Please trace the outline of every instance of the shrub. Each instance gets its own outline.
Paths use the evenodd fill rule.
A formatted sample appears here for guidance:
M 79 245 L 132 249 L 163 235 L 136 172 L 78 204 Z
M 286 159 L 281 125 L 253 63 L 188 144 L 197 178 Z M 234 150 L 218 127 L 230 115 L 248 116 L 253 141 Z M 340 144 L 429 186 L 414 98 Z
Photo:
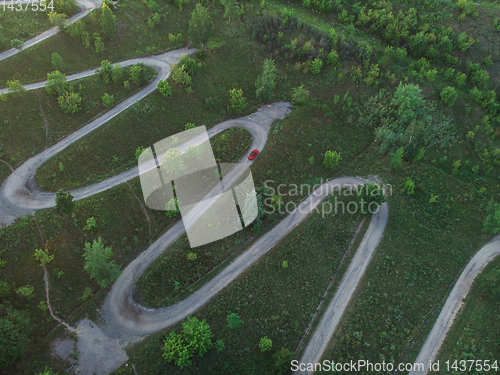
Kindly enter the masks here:
M 62 73 L 56 70 L 56 71 L 47 74 L 47 82 L 45 86 L 47 93 L 51 95 L 55 94 L 60 95 L 64 95 L 68 88 L 68 85 L 66 81 L 66 76 Z
M 93 36 L 94 38 L 94 44 L 96 53 L 99 53 L 103 51 L 104 49 L 104 43 L 102 42 L 102 38 L 96 33 L 95 32 Z
M 450 107 L 454 105 L 458 96 L 458 95 L 455 88 L 450 86 L 448 86 L 442 90 L 440 95 L 443 102 L 450 106 Z
M 205 109 L 210 110 L 212 110 L 215 103 L 213 98 L 211 97 L 207 97 L 205 100 L 205 106 L 204 104 Z
M 293 358 L 293 354 L 291 351 L 284 347 L 283 347 L 273 355 L 274 363 L 274 368 L 276 371 L 278 375 L 283 375 L 289 372 L 291 364 L 291 362 Z
M 17 294 L 27 298 L 29 299 L 33 297 L 34 288 L 28 284 L 27 285 L 17 288 L 16 291 Z
M 65 94 L 58 97 L 58 103 L 65 113 L 75 113 L 80 109 L 77 105 L 81 102 L 81 98 L 79 94 L 77 93 L 70 92 L 66 92 Z
M 193 128 L 195 128 L 195 124 L 191 123 L 186 123 L 185 126 L 185 130 L 195 129 Z
M 8 92 L 12 94 L 18 94 L 22 92 L 26 91 L 24 87 L 20 82 L 19 80 L 9 80 L 5 83 L 7 84 Z
M 216 341 L 215 346 L 216 350 L 218 353 L 222 352 L 225 348 L 225 346 L 224 341 L 219 339 L 219 340 Z
M 73 197 L 69 191 L 67 191 L 59 190 L 56 194 L 56 208 L 60 210 L 62 212 L 66 214 L 70 214 L 74 210 L 75 204 Z
M 407 177 L 405 181 L 404 189 L 407 195 L 411 195 L 414 194 L 415 183 L 413 181 L 410 177 Z
M 261 338 L 259 344 L 260 351 L 263 352 L 268 351 L 272 349 L 272 340 L 270 339 L 266 336 L 265 336 Z
M 196 62 L 194 58 L 187 54 L 184 54 L 179 60 L 179 65 L 184 65 L 184 68 L 187 73 L 191 76 L 192 76 L 195 70 L 196 66 Z
M 243 91 L 240 89 L 231 89 L 230 92 L 230 101 L 232 109 L 236 114 L 241 114 L 243 110 L 247 107 L 247 103 L 246 99 L 243 95 Z
M 138 64 L 134 64 L 130 69 L 130 78 L 134 84 L 139 85 L 146 80 L 146 69 L 142 63 Z
M 235 313 L 228 314 L 227 321 L 229 328 L 233 329 L 238 327 L 240 324 L 240 317 Z
M 48 13 L 48 17 L 50 22 L 53 26 L 57 26 L 59 30 L 63 30 L 65 27 L 68 18 L 66 14 L 61 13 L 54 11 L 52 11 Z
M 103 105 L 106 107 L 111 107 L 114 103 L 114 96 L 109 94 L 105 93 L 102 98 Z
M 339 57 L 338 53 L 334 50 L 332 50 L 327 56 L 327 60 L 326 58 L 327 64 L 334 66 L 335 67 L 336 67 L 340 65 L 339 61 Z
M 123 77 L 123 69 L 119 63 L 116 63 L 113 68 L 111 72 L 111 75 L 113 82 L 118 83 Z
M 302 84 L 301 86 L 293 88 L 292 89 L 292 102 L 293 104 L 302 105 L 306 103 L 309 92 L 307 89 L 306 90 Z
M 487 212 L 487 216 L 483 224 L 483 231 L 490 234 L 494 235 L 500 232 L 500 204 L 494 202 L 493 198 L 488 202 Z
M 110 258 L 114 257 L 111 247 L 105 247 L 102 241 L 101 237 L 100 237 L 91 243 L 86 241 L 84 248 L 84 257 L 85 261 L 84 270 L 89 272 L 91 278 L 95 280 L 101 287 L 105 287 L 115 280 L 119 274 L 119 268 Z
M 263 71 L 262 75 L 258 76 L 256 83 L 256 95 L 257 99 L 262 100 L 271 100 L 273 92 L 275 86 L 275 82 L 277 70 L 275 64 L 273 60 L 266 59 L 263 64 Z
M 191 77 L 187 72 L 184 65 L 178 64 L 174 64 L 172 67 L 171 76 L 173 81 L 178 84 L 187 87 L 191 84 Z
M 17 49 L 17 50 L 21 50 L 24 46 L 24 42 L 22 40 L 18 39 L 13 39 L 11 42 L 11 47 Z
M 113 66 L 111 62 L 108 60 L 103 60 L 101 63 L 101 67 L 96 70 L 97 75 L 101 77 L 104 81 L 105 83 L 109 83 L 110 79 L 112 79 Z
M 64 69 L 65 64 L 63 59 L 57 52 L 53 52 L 51 55 L 51 62 L 54 69 L 60 71 Z
M 334 151 L 326 151 L 323 163 L 326 168 L 329 169 L 333 169 L 337 167 L 341 158 L 341 156 L 340 152 Z
M 323 61 L 317 58 L 310 62 L 309 69 L 312 74 L 319 74 L 323 65 Z
M 403 166 L 402 161 L 404 154 L 404 147 L 400 147 L 397 151 L 392 154 L 390 160 L 390 164 L 392 169 L 399 169 Z
M 103 3 L 101 9 L 101 26 L 104 33 L 107 38 L 112 39 L 113 39 L 117 26 L 116 25 L 116 21 L 115 17 L 112 13 L 111 9 L 105 4 L 107 3 Z
M 166 80 L 161 80 L 158 82 L 158 86 L 157 86 L 160 93 L 165 97 L 171 96 L 172 94 L 172 90 L 170 86 Z

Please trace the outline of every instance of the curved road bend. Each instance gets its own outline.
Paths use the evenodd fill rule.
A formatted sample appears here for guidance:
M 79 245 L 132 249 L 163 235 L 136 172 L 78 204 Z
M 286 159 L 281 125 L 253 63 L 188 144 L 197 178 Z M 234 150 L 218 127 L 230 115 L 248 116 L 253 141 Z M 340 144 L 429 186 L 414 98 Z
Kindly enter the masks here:
M 156 309 L 148 309 L 134 301 L 133 294 L 135 282 L 149 265 L 169 246 L 180 236 L 184 233 L 184 227 L 182 221 L 176 224 L 126 267 L 114 284 L 106 299 L 103 310 L 108 325 L 119 328 L 127 335 L 144 335 L 160 330 L 178 322 L 191 314 L 208 301 L 260 258 L 305 219 L 332 189 L 341 186 L 353 186 L 366 182 L 352 177 L 342 177 L 327 182 L 316 190 L 291 213 L 271 230 L 258 240 L 248 249 L 202 287 L 184 300 L 168 307 Z M 386 203 L 374 217 L 369 229 L 362 242 L 369 252 L 373 252 L 384 229 L 388 212 Z M 347 280 L 354 273 L 361 275 L 369 261 L 366 252 L 362 253 L 358 252 L 350 268 L 352 274 L 346 274 Z M 342 286 L 346 291 L 348 299 L 357 285 L 357 280 Z
M 77 0 L 77 2 L 83 10 L 72 17 L 67 21 L 67 25 L 73 23 L 86 16 L 90 12 L 101 5 L 102 1 L 98 0 Z M 23 50 L 33 46 L 54 35 L 59 31 L 57 27 L 54 27 L 50 29 L 29 40 L 25 41 L 24 45 Z M 0 61 L 12 56 L 20 52 L 21 51 L 14 48 L 10 49 L 0 53 Z M 22 5 L 29 2 L 26 0 L 22 0 Z M 15 5 L 19 4 L 15 0 Z M 31 1 L 32 3 L 39 1 Z
M 435 360 L 448 331 L 451 327 L 456 316 L 460 310 L 473 282 L 475 278 L 485 267 L 490 261 L 500 254 L 500 234 L 479 250 L 474 256 L 463 271 L 451 292 L 420 352 L 414 363 L 423 363 L 425 366 L 424 371 L 410 371 L 409 375 L 424 375 L 428 373 L 429 369 L 429 363 Z
M 39 191 L 33 188 L 34 184 L 34 176 L 38 167 L 50 158 L 70 145 L 99 127 L 119 114 L 155 90 L 159 80 L 168 79 L 171 64 L 177 63 L 182 55 L 193 53 L 196 49 L 179 49 L 159 55 L 128 60 L 120 64 L 125 66 L 142 63 L 157 70 L 157 76 L 153 81 L 139 92 L 126 99 L 110 110 L 39 154 L 29 159 L 19 167 L 5 180 L 0 189 L 0 226 L 12 224 L 16 218 L 30 213 L 36 210 L 55 206 L 55 194 Z M 106 180 L 99 183 L 71 192 L 76 199 L 81 199 L 105 190 L 125 181 L 111 181 Z M 68 76 L 70 80 L 82 78 L 95 74 L 94 69 Z M 45 86 L 45 81 L 24 86 L 31 90 Z
M 372 217 L 369 227 L 347 270 L 342 279 L 333 298 L 315 330 L 310 340 L 299 363 L 316 363 L 320 362 L 322 356 L 353 294 L 356 289 L 373 254 L 383 234 L 388 218 L 388 204 L 384 203 Z M 296 371 L 295 374 L 313 374 L 315 371 Z

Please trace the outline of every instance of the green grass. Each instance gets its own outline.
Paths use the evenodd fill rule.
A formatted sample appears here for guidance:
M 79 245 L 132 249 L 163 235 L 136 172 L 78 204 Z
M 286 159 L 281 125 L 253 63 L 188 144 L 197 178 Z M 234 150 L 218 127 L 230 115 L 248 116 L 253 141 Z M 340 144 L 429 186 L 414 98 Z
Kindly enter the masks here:
M 294 351 L 302 335 L 318 304 L 320 299 L 352 237 L 360 219 L 359 215 L 343 214 L 322 216 L 315 212 L 305 221 L 253 265 L 240 277 L 224 289 L 195 314 L 199 319 L 206 319 L 215 335 L 215 339 L 223 339 L 226 349 L 218 355 L 214 349 L 204 357 L 196 359 L 196 366 L 203 369 L 203 374 L 273 374 L 271 355 L 284 346 Z M 129 363 L 134 363 L 139 373 L 158 374 L 162 373 L 177 374 L 185 373 L 174 365 L 166 363 L 161 357 L 161 347 L 166 333 L 162 333 L 154 336 L 128 352 L 130 359 Z M 266 335 L 273 340 L 273 350 L 269 353 L 260 353 L 258 346 L 259 338 Z M 226 316 L 235 311 L 241 318 L 242 323 L 239 328 L 231 329 L 227 326 Z M 288 261 L 288 268 L 282 268 L 283 260 Z
M 486 276 L 491 276 L 498 275 L 498 271 L 500 266 L 500 258 L 497 257 L 487 266 L 477 278 L 468 294 L 463 307 L 457 316 L 443 343 L 439 355 L 436 359 L 440 361 L 442 371 L 439 372 L 444 374 L 446 369 L 445 362 L 449 360 L 451 367 L 455 360 L 490 360 L 490 365 L 499 358 L 500 348 L 498 341 L 499 332 L 498 317 L 500 312 L 499 303 L 494 297 L 483 291 L 478 282 L 487 280 Z M 458 374 L 464 372 L 451 371 L 446 373 Z M 467 369 L 471 363 L 468 361 Z
M 94 118 L 109 110 L 103 106 L 102 97 L 105 93 L 113 95 L 116 104 L 142 88 L 145 84 L 138 86 L 131 84 L 129 89 L 125 89 L 122 82 L 115 83 L 111 81 L 106 84 L 100 77 L 93 76 L 69 82 L 75 92 L 79 93 L 82 99 L 79 105 L 80 110 L 74 114 L 63 112 L 58 103 L 58 95 L 48 95 L 45 89 L 40 89 L 6 96 L 6 101 L 0 101 L 0 109 L 2 116 L 0 123 L 0 145 L 2 149 L 0 157 L 11 164 L 15 168 L 28 158 L 39 153 L 83 126 Z M 128 75 L 129 68 L 124 68 L 124 78 Z M 150 74 L 154 73 L 150 69 Z

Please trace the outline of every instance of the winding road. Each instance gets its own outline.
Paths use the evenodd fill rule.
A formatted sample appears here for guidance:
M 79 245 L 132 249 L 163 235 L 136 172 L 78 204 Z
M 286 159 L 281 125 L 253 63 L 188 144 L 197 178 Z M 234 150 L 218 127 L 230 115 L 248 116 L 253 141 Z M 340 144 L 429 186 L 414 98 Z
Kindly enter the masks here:
M 424 375 L 428 373 L 430 363 L 436 360 L 439 350 L 444 340 L 456 317 L 463 305 L 463 301 L 466 297 L 474 280 L 490 261 L 500 254 L 500 234 L 480 249 L 474 256 L 464 269 L 446 301 L 440 314 L 414 363 L 422 363 L 426 366 L 423 371 L 410 371 L 408 375 Z
M 253 264 L 303 221 L 321 203 L 322 199 L 334 189 L 346 186 L 354 187 L 367 181 L 352 177 L 341 177 L 327 182 L 316 190 L 282 221 L 259 239 L 218 274 L 190 296 L 174 305 L 159 309 L 149 309 L 137 303 L 133 294 L 135 282 L 150 264 L 185 232 L 184 224 L 181 220 L 159 238 L 125 268 L 107 296 L 101 312 L 105 323 L 98 329 L 101 341 L 121 348 L 150 334 L 178 322 L 196 311 Z M 170 73 L 170 66 L 178 61 L 181 56 L 195 50 L 181 49 L 154 56 L 129 60 L 119 63 L 124 66 L 142 63 L 155 69 L 158 73 L 153 82 L 109 111 L 44 151 L 29 159 L 12 173 L 1 186 L 0 193 L 0 225 L 10 225 L 18 217 L 55 205 L 55 194 L 38 190 L 34 182 L 34 175 L 39 166 L 56 154 L 107 122 L 156 89 L 158 81 L 167 78 Z M 314 363 L 319 361 L 358 285 L 383 234 L 388 218 L 388 206 L 385 202 L 373 217 L 369 227 L 334 296 L 307 345 L 300 363 Z M 450 295 L 417 360 L 424 362 L 434 359 L 445 336 L 467 293 L 474 278 L 490 260 L 500 253 L 500 240 L 498 236 L 477 253 L 465 269 Z M 251 132 L 253 139 L 251 149 L 264 149 L 270 125 L 276 118 L 284 118 L 290 111 L 290 103 L 275 103 L 259 109 L 256 113 L 239 119 L 226 121 L 208 130 L 209 138 L 230 127 L 243 127 Z M 126 360 L 126 356 L 118 356 L 111 350 L 99 350 L 95 340 L 90 339 L 85 349 L 80 350 L 80 361 L 94 362 L 93 366 L 88 366 L 80 372 L 104 374 L 114 369 Z M 106 180 L 71 192 L 76 200 L 88 197 L 118 185 L 138 176 L 138 169 L 134 168 Z M 53 28 L 24 43 L 27 48 L 57 33 L 57 28 Z M 88 322 L 76 329 L 82 341 L 96 336 L 86 336 L 86 332 L 97 329 Z M 68 76 L 68 80 L 75 80 L 95 74 L 94 69 Z M 0 60 L 14 55 L 18 50 L 9 50 L 0 54 Z M 43 87 L 45 82 L 26 85 L 27 91 Z M 99 3 L 79 0 L 91 10 Z M 85 16 L 89 9 L 71 18 L 71 23 Z M 252 162 L 244 157 L 240 162 L 248 167 Z M 237 179 L 237 172 L 224 178 Z M 300 371 L 296 374 L 311 374 L 314 372 Z

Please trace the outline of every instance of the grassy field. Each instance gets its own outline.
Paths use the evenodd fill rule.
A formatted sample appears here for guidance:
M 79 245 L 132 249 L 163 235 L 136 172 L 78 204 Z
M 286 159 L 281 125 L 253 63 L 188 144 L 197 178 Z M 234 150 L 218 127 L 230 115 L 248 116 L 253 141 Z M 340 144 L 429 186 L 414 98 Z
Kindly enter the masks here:
M 490 366 L 499 358 L 500 350 L 498 341 L 499 329 L 497 322 L 500 314 L 500 307 L 493 290 L 498 283 L 498 274 L 500 267 L 500 257 L 490 263 L 477 278 L 469 292 L 462 310 L 457 316 L 443 344 L 437 360 L 442 364 L 440 373 L 444 374 L 446 369 L 445 361 L 450 361 L 450 368 L 456 360 L 490 360 Z M 450 369 L 448 373 L 456 374 L 467 373 L 463 371 Z M 467 369 L 471 363 L 467 362 Z M 462 367 L 459 362 L 458 367 Z
M 64 112 L 58 103 L 58 95 L 49 95 L 45 89 L 41 89 L 14 94 L 7 94 L 6 101 L 0 101 L 0 109 L 2 116 L 0 123 L 0 158 L 11 164 L 14 169 L 30 157 L 37 154 L 83 126 L 94 118 L 108 110 L 103 104 L 102 98 L 105 93 L 112 95 L 116 104 L 142 88 L 148 82 L 145 82 L 138 86 L 131 84 L 129 88 L 124 88 L 123 81 L 105 83 L 102 79 L 96 76 L 92 76 L 75 81 L 68 82 L 74 92 L 79 93 L 82 99 L 79 105 L 80 110 L 73 114 Z M 124 78 L 128 75 L 129 68 L 124 68 Z

